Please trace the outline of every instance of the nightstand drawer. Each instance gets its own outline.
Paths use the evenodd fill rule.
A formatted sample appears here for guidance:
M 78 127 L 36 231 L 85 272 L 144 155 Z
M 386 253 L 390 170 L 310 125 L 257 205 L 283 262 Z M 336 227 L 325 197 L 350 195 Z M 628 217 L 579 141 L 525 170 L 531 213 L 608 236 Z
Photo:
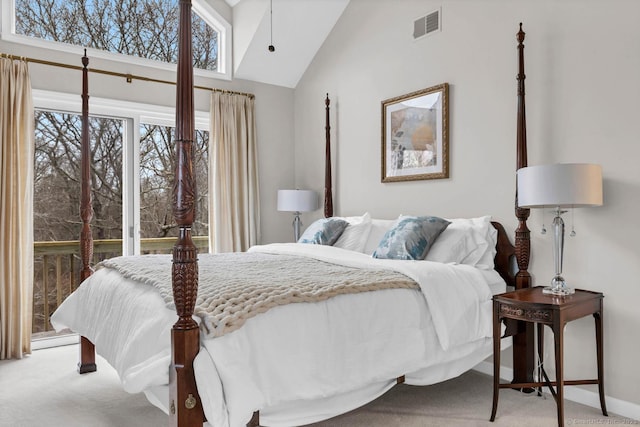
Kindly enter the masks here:
M 521 303 L 513 303 L 513 304 L 501 302 L 499 305 L 499 309 L 500 317 L 539 323 L 546 323 L 550 324 L 553 320 L 553 310 L 538 308 L 523 308 Z

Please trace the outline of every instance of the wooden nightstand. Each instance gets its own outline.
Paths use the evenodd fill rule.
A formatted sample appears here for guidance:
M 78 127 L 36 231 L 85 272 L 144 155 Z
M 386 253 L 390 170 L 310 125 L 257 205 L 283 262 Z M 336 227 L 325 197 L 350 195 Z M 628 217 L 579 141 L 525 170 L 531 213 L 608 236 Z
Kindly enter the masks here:
M 602 325 L 603 299 L 602 293 L 576 289 L 574 295 L 560 296 L 542 294 L 542 287 L 534 287 L 493 296 L 493 337 L 494 349 L 493 356 L 494 370 L 493 405 L 490 421 L 495 421 L 500 388 L 538 388 L 539 392 L 542 386 L 547 385 L 556 401 L 557 406 L 558 426 L 564 426 L 563 385 L 598 384 L 600 403 L 603 415 L 608 416 L 605 403 L 603 372 L 603 329 Z M 527 383 L 500 383 L 500 347 L 501 333 L 501 322 L 507 319 L 536 323 L 538 334 L 537 346 L 539 362 L 538 379 L 542 378 L 546 381 Z M 563 377 L 563 338 L 564 328 L 567 323 L 591 314 L 595 317 L 598 379 L 565 381 Z M 554 333 L 556 380 L 551 382 L 544 370 L 543 359 L 544 325 L 550 326 Z M 508 331 L 504 336 L 510 336 Z

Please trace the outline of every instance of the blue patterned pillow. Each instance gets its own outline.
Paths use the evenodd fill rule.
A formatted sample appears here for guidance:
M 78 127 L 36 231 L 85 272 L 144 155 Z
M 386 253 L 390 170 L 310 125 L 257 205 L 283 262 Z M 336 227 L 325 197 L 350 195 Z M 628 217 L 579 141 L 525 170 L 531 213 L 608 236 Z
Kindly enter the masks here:
M 373 258 L 405 260 L 423 260 L 436 239 L 440 234 L 451 222 L 438 217 L 430 216 L 422 216 L 420 217 L 401 217 L 398 221 L 384 236 L 373 254 Z
M 325 219 L 320 219 L 311 224 L 305 231 L 298 241 L 298 243 L 305 243 L 325 245 L 333 245 L 338 239 L 348 225 L 348 222 L 344 220 L 336 218 L 323 218 Z

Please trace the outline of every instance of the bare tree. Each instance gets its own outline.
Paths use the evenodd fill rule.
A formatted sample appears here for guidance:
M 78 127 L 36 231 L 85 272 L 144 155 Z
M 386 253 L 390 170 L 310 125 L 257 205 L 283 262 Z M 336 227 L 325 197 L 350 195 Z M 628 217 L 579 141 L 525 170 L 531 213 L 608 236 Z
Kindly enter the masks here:
M 15 0 L 16 32 L 23 35 L 142 57 L 165 62 L 177 62 L 177 0 Z M 82 227 L 79 213 L 80 195 L 80 161 L 81 121 L 79 115 L 64 112 L 37 110 L 35 117 L 34 237 L 36 241 L 77 241 Z M 123 191 L 123 137 L 126 121 L 118 118 L 89 117 L 89 129 L 93 209 L 95 213 L 91 224 L 95 239 L 122 239 Z M 141 237 L 176 236 L 171 203 L 171 197 L 174 169 L 174 154 L 173 127 L 143 124 L 140 130 L 140 162 Z M 34 332 L 49 329 L 47 314 L 54 311 L 61 291 L 64 299 L 77 283 L 78 272 L 74 254 L 68 254 L 63 263 L 57 252 L 55 257 L 44 255 L 36 256 L 34 264 Z M 194 233 L 204 235 L 208 233 L 207 178 L 208 162 L 207 157 L 208 133 L 197 131 L 194 161 L 198 194 Z M 193 18 L 194 66 L 214 71 L 217 67 L 217 33 L 194 13 Z M 59 282 L 68 283 L 63 287 L 58 287 Z M 56 287 L 46 285 L 56 283 Z
M 177 236 L 177 225 L 174 221 L 172 206 L 172 193 L 173 173 L 175 165 L 174 144 L 173 140 L 174 128 L 170 127 L 154 125 L 141 125 L 140 137 L 140 229 L 141 237 L 156 237 Z M 196 219 L 193 227 L 194 235 L 208 235 L 208 185 L 207 181 L 208 169 L 207 151 L 208 147 L 208 132 L 197 130 L 195 136 L 194 166 L 197 190 L 196 211 Z
M 16 33 L 44 39 L 166 62 L 177 63 L 177 39 L 178 17 L 177 0 L 16 0 L 15 10 Z M 218 51 L 218 33 L 194 12 L 192 20 L 194 67 L 216 71 Z
M 35 179 L 34 196 L 34 236 L 36 241 L 77 240 L 81 226 L 79 214 L 80 192 L 80 144 L 81 124 L 79 115 L 48 111 L 36 111 Z M 124 124 L 122 119 L 98 117 L 90 117 L 92 199 L 95 214 L 92 223 L 95 238 L 104 239 L 122 238 L 123 184 L 122 177 L 123 134 Z M 140 201 L 141 237 L 159 237 L 176 236 L 176 225 L 173 219 L 171 196 L 174 170 L 174 127 L 143 124 L 140 131 Z M 198 188 L 197 213 L 194 234 L 205 236 L 208 232 L 208 195 L 207 172 L 208 131 L 196 131 L 194 166 Z
M 177 62 L 177 0 L 15 0 L 16 33 L 45 39 L 167 62 Z M 80 119 L 78 115 L 41 110 L 36 114 L 35 240 L 76 240 L 79 232 L 80 220 L 77 213 L 79 204 L 79 167 Z M 95 238 L 122 238 L 122 137 L 124 124 L 122 120 L 92 117 L 90 123 L 93 204 L 95 213 L 92 224 Z M 140 153 L 141 235 L 145 237 L 175 236 L 170 199 L 173 176 L 173 128 L 161 126 L 143 125 L 141 129 Z M 200 68 L 217 69 L 217 32 L 194 13 L 193 17 L 194 65 Z M 207 234 L 207 133 L 197 132 L 196 156 L 197 184 L 199 188 L 198 212 L 195 227 L 196 233 Z
M 80 145 L 81 123 L 79 115 L 66 113 L 37 110 L 35 116 L 35 130 L 34 223 L 34 237 L 36 241 L 49 241 L 74 240 L 78 238 L 81 225 L 79 214 L 80 192 Z M 95 214 L 92 226 L 95 238 L 122 238 L 122 146 L 123 120 L 110 118 L 91 117 L 89 121 L 91 146 L 91 161 L 92 195 Z

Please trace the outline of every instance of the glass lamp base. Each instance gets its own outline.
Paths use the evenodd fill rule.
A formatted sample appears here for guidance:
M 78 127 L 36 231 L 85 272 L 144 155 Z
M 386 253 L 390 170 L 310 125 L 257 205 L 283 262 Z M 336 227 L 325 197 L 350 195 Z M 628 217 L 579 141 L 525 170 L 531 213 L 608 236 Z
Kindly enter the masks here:
M 575 293 L 575 289 L 566 286 L 556 287 L 551 286 L 543 288 L 542 293 L 544 294 L 559 295 L 563 296 L 570 295 Z
M 565 280 L 560 274 L 556 274 L 551 281 L 551 286 L 545 287 L 542 291 L 543 294 L 562 295 L 570 295 L 576 292 L 574 289 L 567 286 Z

